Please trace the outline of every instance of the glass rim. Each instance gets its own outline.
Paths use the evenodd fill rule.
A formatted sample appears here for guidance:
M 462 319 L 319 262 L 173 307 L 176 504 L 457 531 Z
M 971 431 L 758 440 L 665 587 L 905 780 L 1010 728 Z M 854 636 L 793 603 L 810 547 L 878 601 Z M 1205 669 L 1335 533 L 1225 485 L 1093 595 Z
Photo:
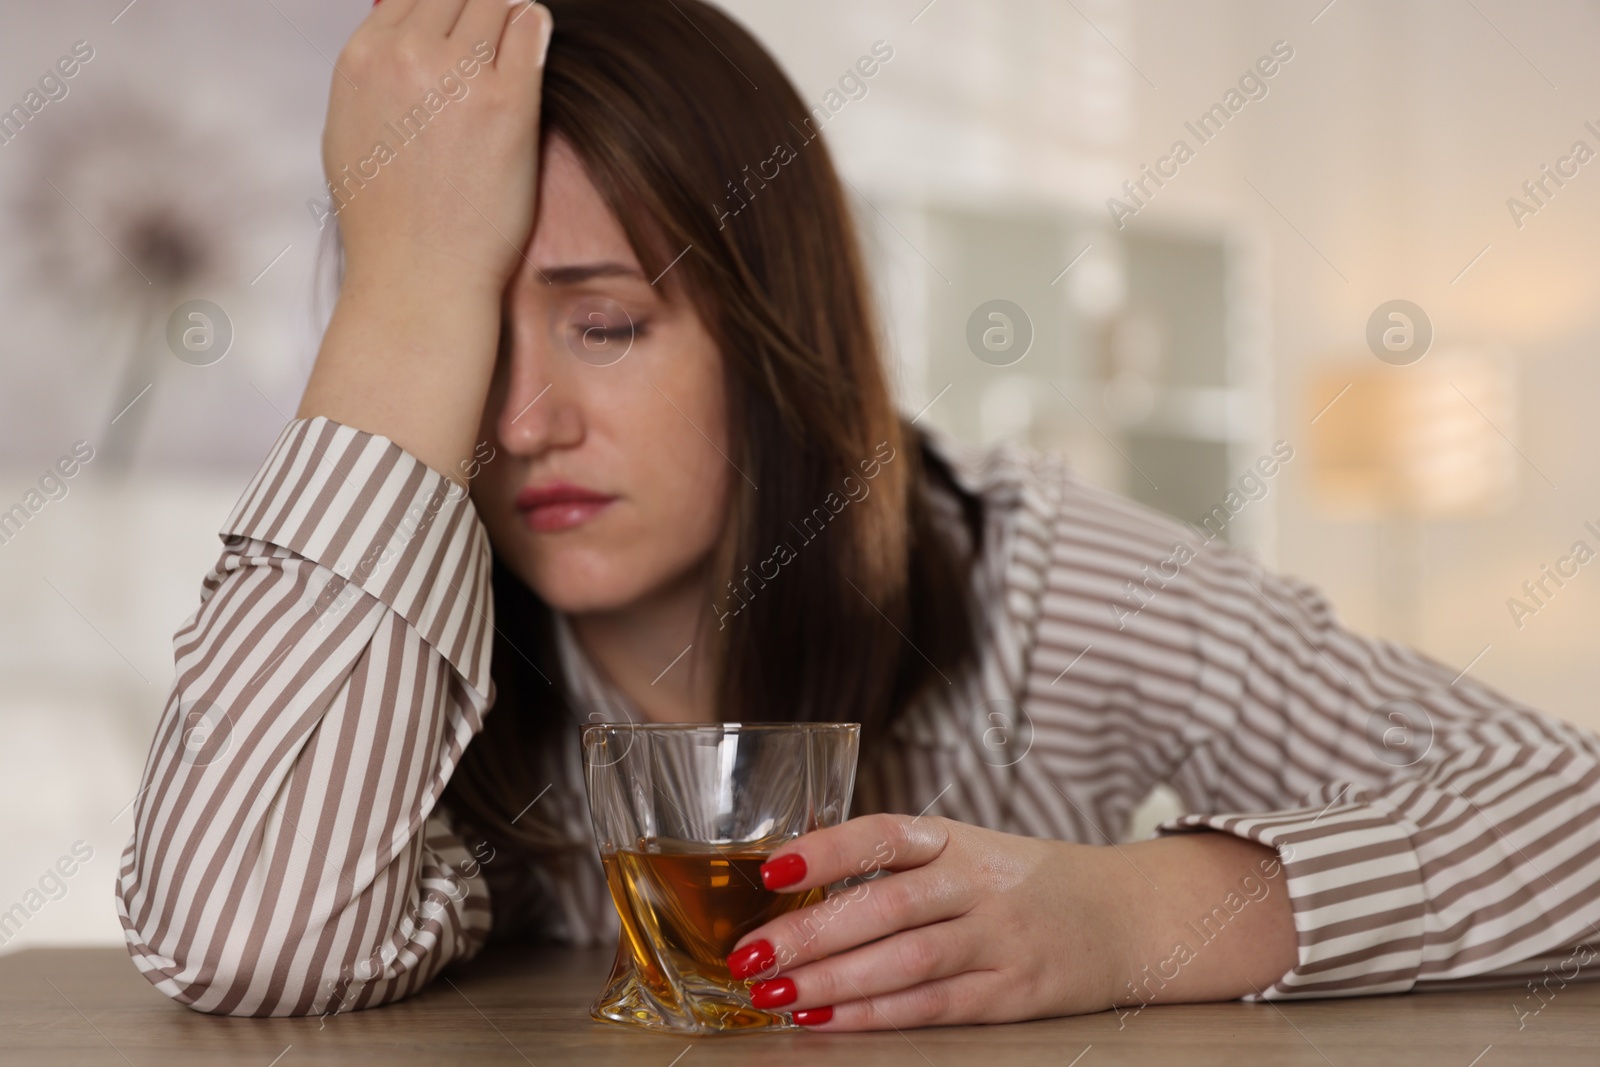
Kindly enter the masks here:
M 624 729 L 657 732 L 693 732 L 698 731 L 724 733 L 755 731 L 785 731 L 810 732 L 859 731 L 861 723 L 769 722 L 692 723 L 636 723 L 628 721 L 581 724 L 583 732 Z

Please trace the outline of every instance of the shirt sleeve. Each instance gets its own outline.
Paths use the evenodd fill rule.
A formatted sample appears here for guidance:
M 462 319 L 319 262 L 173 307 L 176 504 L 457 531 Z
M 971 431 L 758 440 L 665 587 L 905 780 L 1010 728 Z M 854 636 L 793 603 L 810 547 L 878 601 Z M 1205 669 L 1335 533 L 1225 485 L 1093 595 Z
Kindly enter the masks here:
M 1054 531 L 1035 661 L 1052 682 L 1044 719 L 1069 721 L 1087 735 L 1121 811 L 1137 791 L 1163 780 L 1175 788 L 1189 814 L 1163 824 L 1158 832 L 1223 831 L 1275 849 L 1280 855 L 1298 937 L 1298 963 L 1259 995 L 1270 999 L 1444 988 L 1539 974 L 1600 944 L 1600 745 L 1595 735 L 1528 708 L 1411 649 L 1348 631 L 1316 589 L 1271 573 L 1196 527 L 1182 525 L 1068 479 Z
M 174 636 L 175 676 L 149 754 L 116 887 L 117 909 L 134 963 L 159 990 L 198 1011 L 249 1016 L 307 1015 L 356 1009 L 396 1000 L 417 991 L 447 964 L 478 952 L 491 926 L 488 892 L 475 856 L 437 801 L 494 697 L 489 665 L 493 630 L 488 538 L 465 491 L 387 439 L 318 417 L 289 423 L 221 528 L 223 551 L 203 584 L 199 609 Z

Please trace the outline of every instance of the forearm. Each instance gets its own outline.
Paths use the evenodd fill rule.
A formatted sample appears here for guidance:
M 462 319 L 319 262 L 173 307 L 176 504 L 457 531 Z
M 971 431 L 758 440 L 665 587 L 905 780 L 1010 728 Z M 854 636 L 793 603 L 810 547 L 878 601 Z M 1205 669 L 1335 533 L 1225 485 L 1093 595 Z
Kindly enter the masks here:
M 1131 875 L 1120 888 L 1132 890 L 1120 909 L 1127 926 L 1122 943 L 1128 947 L 1123 981 L 1113 994 L 1118 1005 L 1226 1000 L 1266 989 L 1297 963 L 1297 935 L 1279 856 L 1267 847 L 1227 834 L 1211 832 L 1173 835 L 1119 847 L 1144 876 Z
M 499 327 L 499 295 L 485 286 L 431 286 L 414 271 L 408 274 L 347 276 L 296 417 L 322 417 L 388 438 L 438 471 L 462 483 L 460 462 L 471 457 L 495 361 Z

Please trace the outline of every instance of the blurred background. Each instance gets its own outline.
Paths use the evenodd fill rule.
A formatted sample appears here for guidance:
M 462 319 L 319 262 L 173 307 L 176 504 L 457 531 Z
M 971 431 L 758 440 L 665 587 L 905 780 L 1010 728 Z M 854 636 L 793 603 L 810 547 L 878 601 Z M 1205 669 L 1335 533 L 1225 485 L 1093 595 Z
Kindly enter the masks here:
M 1529 703 L 1598 728 L 1600 564 L 1600 467 L 1596 467 L 1600 266 L 1600 75 L 1592 60 L 1600 3 L 1497 0 L 1205 0 L 729 0 L 723 4 L 774 50 L 818 113 L 853 195 L 878 280 L 902 409 L 963 439 L 1063 450 L 1082 472 L 1324 588 L 1351 626 L 1404 641 Z M 171 676 L 171 636 L 190 614 L 219 546 L 215 532 L 298 401 L 326 315 L 329 258 L 312 204 L 322 193 L 320 135 L 334 55 L 369 8 L 365 0 L 80 0 L 0 7 L 0 658 L 0 911 L 12 908 L 77 841 L 93 851 L 64 892 L 0 934 L 1 946 L 122 941 L 110 894 L 146 749 Z

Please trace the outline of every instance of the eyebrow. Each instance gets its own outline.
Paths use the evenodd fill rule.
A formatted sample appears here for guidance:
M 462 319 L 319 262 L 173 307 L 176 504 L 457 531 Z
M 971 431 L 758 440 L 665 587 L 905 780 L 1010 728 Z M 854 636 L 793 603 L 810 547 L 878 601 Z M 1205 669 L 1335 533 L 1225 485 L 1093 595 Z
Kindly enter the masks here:
M 540 271 L 548 283 L 554 285 L 569 285 L 603 277 L 628 277 L 643 280 L 644 276 L 640 269 L 615 262 L 600 262 L 602 263 L 566 265 L 544 269 Z

